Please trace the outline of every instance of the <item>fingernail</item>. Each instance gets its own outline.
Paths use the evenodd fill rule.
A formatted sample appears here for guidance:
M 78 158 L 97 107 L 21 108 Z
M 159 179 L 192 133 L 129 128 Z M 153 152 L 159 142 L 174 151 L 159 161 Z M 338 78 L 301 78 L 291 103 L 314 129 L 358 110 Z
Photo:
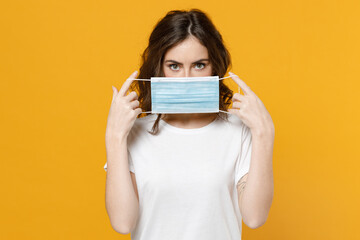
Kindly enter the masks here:
M 133 74 L 134 74 L 134 75 L 138 73 L 137 69 Z

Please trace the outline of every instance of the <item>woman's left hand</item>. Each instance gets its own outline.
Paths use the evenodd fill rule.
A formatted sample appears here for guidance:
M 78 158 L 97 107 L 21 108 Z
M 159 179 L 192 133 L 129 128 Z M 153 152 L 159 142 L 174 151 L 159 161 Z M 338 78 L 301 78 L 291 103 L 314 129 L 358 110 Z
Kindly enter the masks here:
M 250 128 L 252 133 L 261 134 L 265 132 L 268 133 L 274 134 L 274 125 L 271 117 L 269 113 L 262 102 L 246 83 L 237 76 L 231 72 L 228 73 L 231 77 L 243 91 L 244 95 L 237 93 L 234 94 L 232 100 L 232 108 L 228 109 L 228 112 L 237 116 Z

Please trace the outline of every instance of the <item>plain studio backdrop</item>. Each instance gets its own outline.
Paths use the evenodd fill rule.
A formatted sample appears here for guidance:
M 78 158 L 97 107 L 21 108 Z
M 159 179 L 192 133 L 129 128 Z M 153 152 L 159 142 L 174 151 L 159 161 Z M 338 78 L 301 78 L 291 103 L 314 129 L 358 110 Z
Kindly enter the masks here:
M 243 239 L 306 240 L 360 239 L 359 227 L 360 163 L 359 131 L 360 31 L 360 1 L 311 0 L 195 1 L 133 1 L 95 0 L 21 1 L 1 1 L 0 8 L 1 35 L 0 40 L 1 157 L 1 239 L 130 239 L 130 235 L 121 235 L 112 230 L 105 208 L 105 128 L 114 86 L 119 89 L 125 80 L 140 64 L 140 55 L 147 45 L 149 35 L 158 20 L 171 10 L 197 8 L 207 12 L 219 30 L 232 56 L 233 64 L 231 71 L 244 80 L 264 103 L 272 117 L 275 127 L 275 137 L 273 161 L 274 173 L 274 198 L 267 222 L 258 229 L 251 229 L 243 224 Z M 236 83 L 226 79 L 233 90 L 237 91 Z

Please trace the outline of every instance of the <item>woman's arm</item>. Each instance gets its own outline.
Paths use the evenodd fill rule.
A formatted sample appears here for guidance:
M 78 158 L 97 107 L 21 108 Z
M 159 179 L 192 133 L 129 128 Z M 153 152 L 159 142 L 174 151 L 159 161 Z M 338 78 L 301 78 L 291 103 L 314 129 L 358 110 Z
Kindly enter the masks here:
M 139 208 L 139 204 L 130 173 L 128 164 L 127 141 L 127 136 L 121 137 L 113 137 L 110 139 L 106 139 L 107 168 L 106 183 L 106 191 L 105 195 L 106 209 L 110 219 L 111 224 L 114 230 L 122 234 L 129 234 L 136 225 Z
M 273 129 L 256 132 L 252 130 L 252 152 L 250 168 L 246 178 L 244 178 L 243 183 L 239 186 L 238 191 L 242 191 L 239 198 L 239 206 L 244 223 L 251 228 L 257 228 L 261 226 L 266 222 L 271 206 L 274 193 L 273 174 L 272 161 L 274 138 L 274 133 Z
M 232 99 L 233 101 L 232 108 L 227 111 L 238 116 L 247 127 L 251 129 L 252 139 L 252 153 L 250 167 L 246 181 L 246 186 L 242 190 L 239 207 L 245 223 L 252 228 L 256 228 L 264 224 L 269 213 L 273 197 L 273 179 L 272 160 L 275 130 L 273 122 L 271 117 L 265 106 L 256 94 L 250 88 L 247 84 L 236 75 L 230 72 L 228 73 L 231 77 L 243 91 L 244 95 L 237 93 L 234 94 Z

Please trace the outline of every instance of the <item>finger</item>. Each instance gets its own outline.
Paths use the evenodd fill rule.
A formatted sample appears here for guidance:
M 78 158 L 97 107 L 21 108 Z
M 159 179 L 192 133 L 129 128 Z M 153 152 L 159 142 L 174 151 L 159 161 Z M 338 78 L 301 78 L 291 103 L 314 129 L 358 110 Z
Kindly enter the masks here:
M 246 85 L 246 83 L 233 73 L 231 72 L 229 72 L 229 74 L 233 80 L 237 83 L 240 88 L 241 88 L 245 95 L 250 94 L 252 92 L 249 86 Z
M 134 110 L 136 114 L 136 116 L 137 116 L 142 113 L 142 109 L 141 108 L 138 108 L 134 109 Z
M 232 108 L 230 108 L 226 110 L 228 111 L 228 112 L 232 114 L 235 114 L 237 110 Z
M 133 101 L 131 101 L 130 104 L 131 108 L 134 109 L 138 107 L 139 107 L 139 101 L 137 100 Z
M 136 92 L 134 91 L 130 92 L 127 96 L 126 94 L 125 98 L 128 102 L 129 101 L 137 100 L 138 98 L 138 96 Z
M 245 100 L 245 96 L 239 93 L 235 93 L 232 98 L 233 103 L 235 101 L 244 101 Z
M 132 73 L 129 77 L 124 83 L 121 88 L 119 92 L 120 96 L 126 96 L 126 92 L 127 92 L 131 84 L 134 80 L 136 77 L 138 73 L 137 71 L 136 71 Z
M 112 102 L 114 100 L 117 94 L 118 93 L 116 88 L 113 86 L 112 85 L 113 93 Z
M 241 102 L 239 102 L 235 101 L 234 103 L 233 101 L 232 108 L 235 108 L 240 109 L 241 107 Z

